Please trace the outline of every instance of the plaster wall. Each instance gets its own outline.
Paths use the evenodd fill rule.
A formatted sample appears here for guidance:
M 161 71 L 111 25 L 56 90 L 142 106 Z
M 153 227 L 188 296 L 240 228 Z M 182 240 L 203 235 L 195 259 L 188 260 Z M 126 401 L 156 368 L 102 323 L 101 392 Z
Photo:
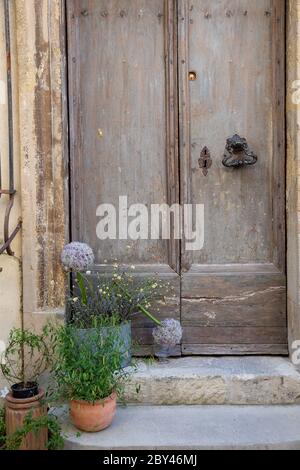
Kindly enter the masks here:
M 0 350 L 1 348 L 1 342 L 6 343 L 9 332 L 12 327 L 16 326 L 20 327 L 22 323 L 21 308 L 22 310 L 22 291 L 21 236 L 19 235 L 15 240 L 12 246 L 15 256 L 11 257 L 4 255 L 0 256 Z M 2 177 L 1 189 L 8 189 L 9 182 L 8 175 L 8 151 L 9 147 L 8 138 L 8 114 L 7 79 L 4 10 L 4 4 L 1 0 L 0 5 L 0 161 Z M 13 101 L 14 121 L 14 136 L 15 188 L 17 191 L 14 208 L 11 214 L 10 225 L 11 231 L 15 228 L 21 215 L 20 161 L 19 156 L 19 136 L 18 131 L 19 127 L 18 116 L 18 90 L 17 86 L 18 78 L 16 59 L 15 24 L 14 8 L 11 8 L 12 48 L 12 70 L 14 85 Z M 8 201 L 8 196 L 2 196 L 0 199 L 0 247 L 3 242 L 4 217 Z

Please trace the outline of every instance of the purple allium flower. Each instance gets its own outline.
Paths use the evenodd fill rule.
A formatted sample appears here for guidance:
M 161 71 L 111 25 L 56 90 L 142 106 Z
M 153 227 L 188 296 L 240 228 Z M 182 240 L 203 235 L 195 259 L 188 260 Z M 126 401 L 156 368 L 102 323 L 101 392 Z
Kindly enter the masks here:
M 174 319 L 167 319 L 162 322 L 161 326 L 156 327 L 153 331 L 153 337 L 156 344 L 161 346 L 168 347 L 174 347 L 181 342 L 183 331 L 180 322 Z
M 67 271 L 71 271 L 80 272 L 87 271 L 94 263 L 95 259 L 93 251 L 91 247 L 86 244 L 77 242 L 73 242 L 70 244 L 66 245 L 62 252 L 61 256 L 61 260 L 63 265 Z

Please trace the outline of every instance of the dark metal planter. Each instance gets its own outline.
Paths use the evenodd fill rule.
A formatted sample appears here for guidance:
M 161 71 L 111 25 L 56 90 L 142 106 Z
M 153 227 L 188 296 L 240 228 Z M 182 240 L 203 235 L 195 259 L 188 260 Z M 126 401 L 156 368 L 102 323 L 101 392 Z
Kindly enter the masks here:
M 132 359 L 132 341 L 131 322 L 127 322 L 122 324 L 118 326 L 108 327 L 103 327 L 101 330 L 101 334 L 103 334 L 103 337 L 108 336 L 109 332 L 113 330 L 119 331 L 119 333 L 116 337 L 116 348 L 120 347 L 120 350 L 122 354 L 122 368 L 130 367 Z M 85 338 L 96 330 L 92 329 L 78 329 L 78 335 L 81 341 L 84 342 Z

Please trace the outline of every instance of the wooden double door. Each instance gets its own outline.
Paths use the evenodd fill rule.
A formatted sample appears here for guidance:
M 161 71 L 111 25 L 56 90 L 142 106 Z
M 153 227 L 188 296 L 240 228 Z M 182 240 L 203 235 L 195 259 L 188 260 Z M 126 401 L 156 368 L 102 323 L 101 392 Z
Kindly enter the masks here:
M 89 243 L 96 253 L 95 269 L 104 272 L 117 261 L 129 266 L 136 265 L 136 276 L 148 276 L 157 273 L 174 287 L 160 307 L 159 318 L 171 317 L 180 319 L 184 328 L 183 344 L 178 347 L 178 354 L 287 354 L 285 205 L 285 0 L 67 0 L 70 123 L 72 238 Z M 161 205 L 204 205 L 204 246 L 196 251 L 187 250 L 185 240 L 178 240 L 171 234 L 170 240 L 126 239 L 126 230 L 122 226 L 116 240 L 99 240 L 96 232 L 98 207 L 104 203 L 119 207 L 119 196 L 127 196 L 128 204 Z M 151 324 L 139 316 L 134 323 L 135 336 L 141 345 L 140 353 L 151 353 Z

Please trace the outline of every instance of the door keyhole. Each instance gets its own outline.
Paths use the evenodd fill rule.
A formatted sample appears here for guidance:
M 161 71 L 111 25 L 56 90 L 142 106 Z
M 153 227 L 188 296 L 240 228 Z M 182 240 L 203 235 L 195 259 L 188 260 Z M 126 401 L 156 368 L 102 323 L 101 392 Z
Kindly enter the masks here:
M 202 171 L 203 175 L 206 176 L 208 175 L 208 171 L 211 167 L 212 165 L 212 161 L 210 152 L 208 148 L 206 147 L 204 147 L 202 151 L 198 163 L 199 161 L 199 166 Z

